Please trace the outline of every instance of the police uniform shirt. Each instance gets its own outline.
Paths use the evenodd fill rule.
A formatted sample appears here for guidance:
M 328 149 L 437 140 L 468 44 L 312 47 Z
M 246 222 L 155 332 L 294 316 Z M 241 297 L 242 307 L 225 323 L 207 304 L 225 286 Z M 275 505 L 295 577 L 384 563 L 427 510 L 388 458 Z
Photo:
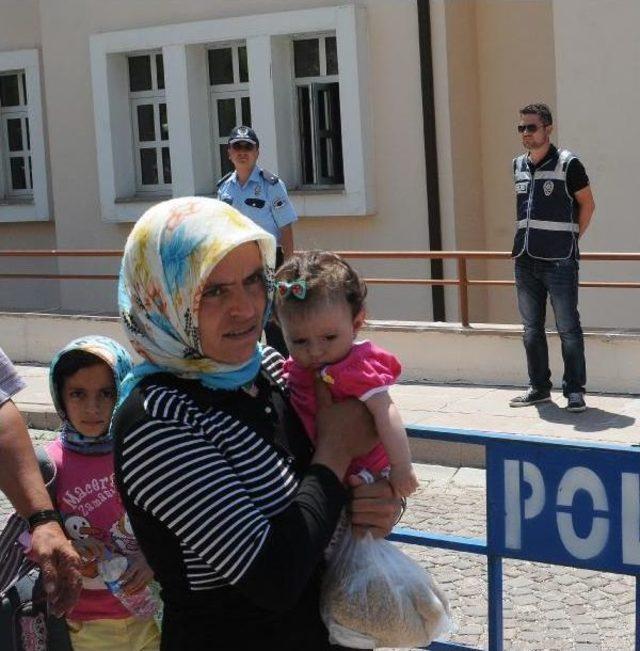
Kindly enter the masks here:
M 234 207 L 266 231 L 272 234 L 279 242 L 280 236 L 280 229 L 296 221 L 297 216 L 290 202 L 284 183 L 276 176 L 256 165 L 244 186 L 240 185 L 235 171 L 221 181 L 218 187 L 218 198 Z

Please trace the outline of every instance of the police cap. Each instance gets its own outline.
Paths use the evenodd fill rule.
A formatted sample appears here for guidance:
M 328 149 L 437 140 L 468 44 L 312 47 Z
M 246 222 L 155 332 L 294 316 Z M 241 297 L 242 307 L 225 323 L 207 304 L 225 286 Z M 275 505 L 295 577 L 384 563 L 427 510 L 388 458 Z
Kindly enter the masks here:
M 237 142 L 247 142 L 259 147 L 259 140 L 254 130 L 247 126 L 235 126 L 229 134 L 228 144 L 231 145 Z

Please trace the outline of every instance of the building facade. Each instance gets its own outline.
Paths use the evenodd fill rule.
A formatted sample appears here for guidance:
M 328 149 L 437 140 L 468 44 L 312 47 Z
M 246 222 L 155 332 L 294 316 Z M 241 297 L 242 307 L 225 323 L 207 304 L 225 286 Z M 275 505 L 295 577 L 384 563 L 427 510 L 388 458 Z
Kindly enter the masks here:
M 640 6 L 633 0 L 519 0 L 366 0 L 340 3 L 316 0 L 251 0 L 139 2 L 84 0 L 0 0 L 0 249 L 120 249 L 133 223 L 153 202 L 176 195 L 213 195 L 217 178 L 227 170 L 226 136 L 233 125 L 249 122 L 261 137 L 261 164 L 284 178 L 300 218 L 294 229 L 296 247 L 344 250 L 428 250 L 439 239 L 444 250 L 509 250 L 515 221 L 510 161 L 521 149 L 515 129 L 519 107 L 532 101 L 547 101 L 556 115 L 556 141 L 582 157 L 592 180 L 598 210 L 582 250 L 635 251 L 640 245 L 629 182 L 634 168 L 634 109 L 640 88 L 636 75 L 640 54 L 632 29 L 640 17 Z M 115 308 L 115 285 L 108 281 L 1 280 L 0 308 L 78 312 L 112 312 Z M 434 305 L 429 287 L 372 286 L 369 310 L 374 319 L 432 320 Z M 593 326 L 633 327 L 638 299 L 633 292 L 588 290 L 582 294 L 584 323 Z M 116 259 L 0 259 L 0 272 L 116 273 Z M 472 321 L 517 322 L 513 289 L 471 289 Z M 428 263 L 358 261 L 357 265 L 368 277 L 429 277 Z M 638 268 L 630 264 L 607 267 L 583 265 L 583 277 L 634 279 Z M 511 278 L 510 263 L 473 264 L 471 276 Z M 445 290 L 446 320 L 457 320 L 456 289 Z M 455 268 L 445 263 L 445 275 L 455 276 Z

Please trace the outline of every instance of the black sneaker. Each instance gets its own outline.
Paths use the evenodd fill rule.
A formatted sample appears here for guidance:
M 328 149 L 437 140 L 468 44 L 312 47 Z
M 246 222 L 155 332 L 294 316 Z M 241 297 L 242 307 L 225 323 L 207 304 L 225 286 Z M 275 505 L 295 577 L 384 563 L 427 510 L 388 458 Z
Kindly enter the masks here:
M 568 397 L 567 411 L 574 412 L 584 412 L 587 407 L 584 398 L 584 394 L 579 392 L 574 393 L 570 393 Z
M 546 390 L 538 390 L 530 386 L 524 394 L 511 399 L 509 403 L 510 407 L 525 407 L 537 404 L 551 401 L 550 391 Z

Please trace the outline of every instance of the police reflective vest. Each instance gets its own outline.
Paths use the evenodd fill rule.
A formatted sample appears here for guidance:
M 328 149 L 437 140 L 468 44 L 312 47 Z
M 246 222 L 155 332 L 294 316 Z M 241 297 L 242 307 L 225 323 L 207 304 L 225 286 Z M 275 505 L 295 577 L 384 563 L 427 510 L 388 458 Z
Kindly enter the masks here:
M 557 150 L 551 158 L 531 172 L 529 167 L 526 153 L 514 159 L 513 163 L 515 187 L 517 200 L 517 226 L 512 255 L 518 256 L 525 252 L 535 258 L 549 260 L 568 259 L 577 253 L 577 241 L 579 230 L 573 197 L 569 193 L 566 180 L 568 164 L 575 157 L 569 150 Z

